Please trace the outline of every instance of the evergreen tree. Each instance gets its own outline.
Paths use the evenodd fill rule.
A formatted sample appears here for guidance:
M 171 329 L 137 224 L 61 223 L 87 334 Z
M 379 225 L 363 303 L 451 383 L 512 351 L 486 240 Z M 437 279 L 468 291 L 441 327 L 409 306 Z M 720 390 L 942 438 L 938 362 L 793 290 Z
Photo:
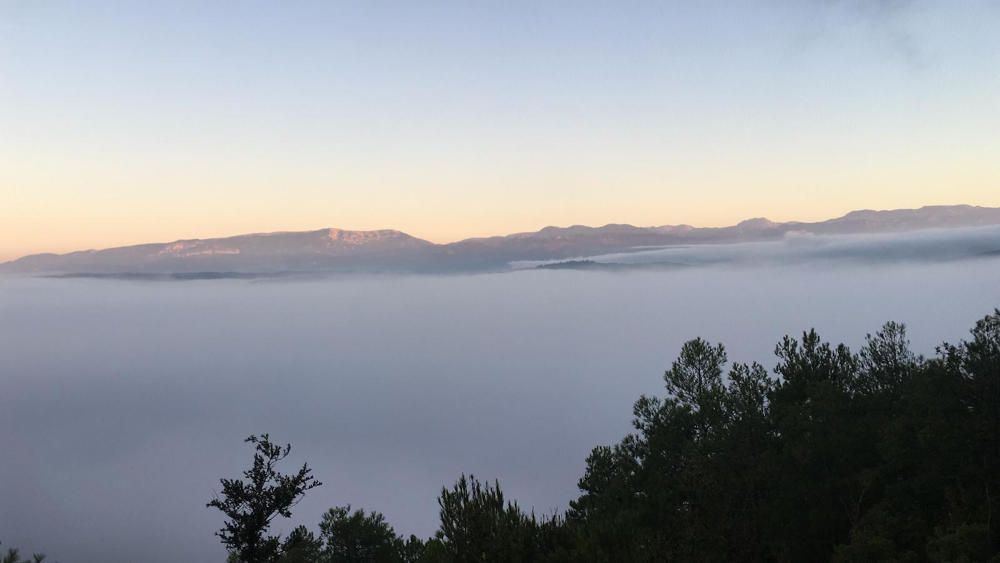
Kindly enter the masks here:
M 537 557 L 538 524 L 534 516 L 525 515 L 515 503 L 506 501 L 498 483 L 492 485 L 478 481 L 475 477 L 462 475 L 452 489 L 443 489 L 438 500 L 440 509 L 440 528 L 436 536 L 441 545 L 444 560 L 454 563 L 470 563 L 476 561 L 509 562 L 530 561 Z
M 256 537 L 258 559 L 234 557 L 234 561 L 281 561 L 285 563 L 381 562 L 430 563 L 505 562 L 821 561 L 1000 562 L 1000 309 L 976 323 L 968 340 L 939 346 L 937 356 L 927 359 L 912 353 L 903 324 L 889 323 L 867 337 L 858 353 L 823 341 L 814 330 L 782 339 L 775 349 L 778 361 L 772 375 L 758 363 L 729 365 L 724 347 L 698 339 L 687 342 L 664 375 L 664 395 L 640 397 L 633 406 L 633 431 L 615 444 L 593 448 L 579 483 L 580 494 L 564 515 L 538 519 L 505 498 L 499 486 L 464 476 L 439 496 L 440 524 L 435 536 L 425 541 L 398 536 L 380 513 L 336 507 L 324 514 L 318 537 L 300 526 L 282 543 L 257 526 L 258 536 L 244 534 L 242 526 L 223 529 L 224 539 Z M 257 444 L 254 469 L 243 474 L 247 481 L 223 481 L 227 499 L 258 498 L 249 491 L 264 491 L 264 498 L 296 498 L 316 484 L 305 466 L 295 477 L 274 473 L 272 464 L 287 455 L 287 448 L 276 448 L 264 437 Z M 254 523 L 263 509 L 236 511 L 242 522 Z M 255 507 L 249 500 L 230 505 L 218 500 L 210 506 Z M 289 486 L 283 494 L 271 490 L 276 484 Z M 266 509 L 276 503 L 256 501 Z
M 209 502 L 207 506 L 219 509 L 227 518 L 224 527 L 216 533 L 238 563 L 269 563 L 278 561 L 281 555 L 281 542 L 278 536 L 268 534 L 273 519 L 278 516 L 291 517 L 291 509 L 307 491 L 322 484 L 312 476 L 306 463 L 294 474 L 283 474 L 275 467 L 290 454 L 291 445 L 282 446 L 272 443 L 268 434 L 258 436 L 250 436 L 244 441 L 254 445 L 255 452 L 251 468 L 243 472 L 243 479 L 221 479 L 222 495 Z
M 383 515 L 377 512 L 366 514 L 364 510 L 351 511 L 351 507 L 349 506 L 331 508 L 324 514 L 320 523 L 320 542 L 322 546 L 322 562 L 327 563 L 395 563 L 404 561 L 404 549 L 406 545 L 385 520 Z M 416 549 L 412 544 L 410 549 Z

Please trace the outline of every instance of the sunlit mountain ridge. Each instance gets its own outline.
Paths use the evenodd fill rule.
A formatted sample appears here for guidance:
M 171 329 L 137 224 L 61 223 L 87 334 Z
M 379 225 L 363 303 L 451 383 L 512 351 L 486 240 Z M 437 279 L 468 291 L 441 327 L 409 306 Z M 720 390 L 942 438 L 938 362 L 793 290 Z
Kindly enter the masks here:
M 682 225 L 643 227 L 619 223 L 600 226 L 546 227 L 538 231 L 464 240 L 439 245 L 396 230 L 355 231 L 330 228 L 311 231 L 248 234 L 221 238 L 181 240 L 59 254 L 34 254 L 0 265 L 0 272 L 46 274 L 113 274 L 237 273 L 241 274 L 395 272 L 437 273 L 505 270 L 518 261 L 548 261 L 646 250 L 651 247 L 779 240 L 794 234 L 831 235 L 896 233 L 923 230 L 1000 225 L 1000 208 L 956 205 L 879 211 L 861 210 L 821 222 L 775 222 L 762 218 L 752 218 L 728 227 L 697 227 Z

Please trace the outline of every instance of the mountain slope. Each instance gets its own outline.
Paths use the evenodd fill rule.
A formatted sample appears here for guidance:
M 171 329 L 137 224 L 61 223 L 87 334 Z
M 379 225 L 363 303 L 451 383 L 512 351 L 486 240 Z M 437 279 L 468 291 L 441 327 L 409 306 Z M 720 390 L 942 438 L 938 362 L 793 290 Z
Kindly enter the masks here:
M 394 264 L 404 264 L 435 245 L 429 242 L 395 230 L 363 231 L 347 231 L 336 228 L 304 232 L 286 232 L 242 235 L 224 238 L 180 240 L 168 243 L 147 244 L 99 250 L 88 250 L 61 255 L 41 254 L 24 257 L 4 265 L 8 271 L 43 273 L 124 273 L 158 273 L 219 271 L 230 272 L 272 272 L 385 267 L 391 269 Z
M 37 254 L 0 265 L 0 271 L 28 273 L 91 273 L 98 274 L 215 272 L 259 273 L 296 272 L 419 272 L 476 271 L 504 269 L 511 262 L 525 260 L 554 260 L 636 250 L 642 247 L 775 240 L 792 233 L 829 234 L 868 234 L 911 231 L 924 229 L 1000 225 L 1000 209 L 959 205 L 882 211 L 862 210 L 822 222 L 773 222 L 763 218 L 749 219 L 729 227 L 699 228 L 684 225 L 649 227 L 616 224 L 594 227 L 578 225 L 567 227 L 546 227 L 539 231 L 465 240 L 438 245 L 395 230 L 351 231 L 336 229 L 243 235 L 223 238 L 183 240 L 63 254 Z
M 481 262 L 508 262 L 518 260 L 546 260 L 589 256 L 605 253 L 628 251 L 637 247 L 686 244 L 724 243 L 775 240 L 792 233 L 831 234 L 869 234 L 912 231 L 922 229 L 968 227 L 1000 224 L 1000 208 L 958 206 L 931 206 L 918 209 L 881 211 L 865 210 L 852 212 L 838 218 L 813 223 L 801 222 L 776 223 L 763 218 L 748 219 L 733 226 L 714 228 L 699 228 L 683 225 L 651 227 L 611 224 L 600 227 L 577 226 L 565 227 L 547 227 L 539 231 L 487 238 L 469 239 L 447 245 L 454 253 L 474 256 Z

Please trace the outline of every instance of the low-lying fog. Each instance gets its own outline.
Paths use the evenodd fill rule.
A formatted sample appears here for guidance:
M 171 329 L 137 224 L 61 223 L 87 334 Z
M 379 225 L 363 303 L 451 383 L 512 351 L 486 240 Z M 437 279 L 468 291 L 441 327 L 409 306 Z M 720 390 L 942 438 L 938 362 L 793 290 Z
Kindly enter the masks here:
M 578 258 L 598 264 L 627 266 L 631 268 L 676 267 L 692 267 L 712 265 L 729 265 L 776 266 L 815 263 L 883 264 L 899 262 L 933 262 L 1000 257 L 1000 226 L 945 229 L 931 229 L 903 234 L 897 233 L 853 235 L 819 235 L 803 232 L 790 232 L 778 240 L 737 244 L 696 244 L 649 248 L 631 252 L 607 254 Z M 515 263 L 515 267 L 520 269 L 562 263 L 567 261 L 524 261 Z
M 307 281 L 245 281 L 137 282 L 108 280 L 0 278 L 0 541 L 30 551 L 42 551 L 65 563 L 223 561 L 225 556 L 214 535 L 221 517 L 205 507 L 223 476 L 236 476 L 251 457 L 241 438 L 261 431 L 293 444 L 293 462 L 308 461 L 324 484 L 296 507 L 294 522 L 315 526 L 324 508 L 346 504 L 382 511 L 399 532 L 430 536 L 437 524 L 436 494 L 464 472 L 500 481 L 507 495 L 543 514 L 566 508 L 591 447 L 615 441 L 630 429 L 631 404 L 642 393 L 660 393 L 662 373 L 685 340 L 698 336 L 726 343 L 732 360 L 759 360 L 773 368 L 772 348 L 781 335 L 815 326 L 825 338 L 853 346 L 888 319 L 907 322 L 915 349 L 929 355 L 940 341 L 962 339 L 973 322 L 1000 304 L 1000 258 L 933 263 L 857 264 L 695 268 L 672 271 L 619 272 L 535 271 L 476 276 L 343 278 Z

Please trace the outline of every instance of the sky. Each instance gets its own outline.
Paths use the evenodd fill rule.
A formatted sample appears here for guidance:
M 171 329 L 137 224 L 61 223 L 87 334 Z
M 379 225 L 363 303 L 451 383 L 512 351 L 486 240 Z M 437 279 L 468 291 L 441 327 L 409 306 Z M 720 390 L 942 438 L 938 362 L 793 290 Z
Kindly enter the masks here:
M 692 2 L 257 2 L 67 2 L 43 0 L 0 0 L 0 261 L 31 253 L 279 230 L 395 228 L 437 242 L 571 224 L 722 225 L 761 215 L 776 220 L 819 220 L 861 208 L 893 208 L 955 203 L 1000 206 L 1000 2 L 993 0 L 938 2 L 914 0 L 739 0 Z

